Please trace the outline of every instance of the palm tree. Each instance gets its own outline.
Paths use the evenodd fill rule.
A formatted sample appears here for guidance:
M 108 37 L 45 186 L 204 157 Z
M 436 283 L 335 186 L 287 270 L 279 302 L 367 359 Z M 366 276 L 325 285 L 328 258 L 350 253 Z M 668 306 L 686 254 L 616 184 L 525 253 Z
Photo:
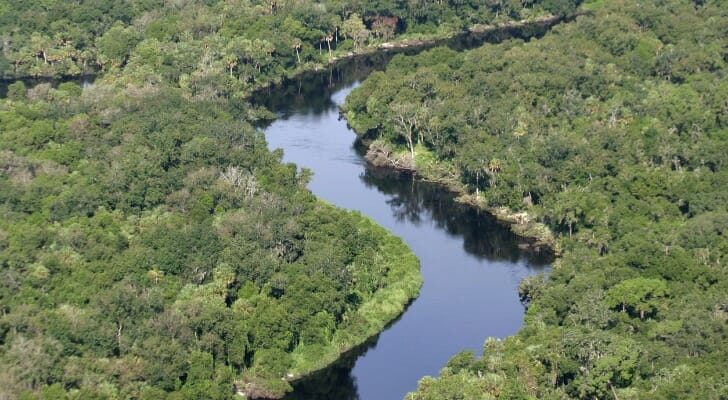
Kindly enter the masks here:
M 300 42 L 296 42 L 293 46 L 294 49 L 297 57 L 297 61 L 299 65 L 301 63 L 300 54 L 301 44 Z
M 329 55 L 330 59 L 332 56 L 331 41 L 332 43 L 333 38 L 331 35 L 327 35 L 324 39 L 327 43 Z
M 495 158 L 494 158 L 492 159 L 491 159 L 488 165 L 488 170 L 491 176 L 491 180 L 493 187 L 496 187 L 496 180 L 498 171 L 500 171 L 501 167 L 501 163 L 499 159 Z

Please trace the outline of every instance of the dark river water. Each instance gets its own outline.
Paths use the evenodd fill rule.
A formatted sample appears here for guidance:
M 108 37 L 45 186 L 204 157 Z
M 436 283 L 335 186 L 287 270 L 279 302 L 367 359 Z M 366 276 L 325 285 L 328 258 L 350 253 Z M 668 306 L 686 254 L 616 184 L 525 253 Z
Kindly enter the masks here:
M 327 71 L 303 77 L 284 86 L 261 92 L 255 100 L 278 114 L 278 119 L 264 129 L 270 149 L 284 149 L 284 160 L 312 170 L 314 174 L 309 187 L 317 196 L 340 207 L 360 211 L 405 240 L 420 260 L 424 283 L 418 299 L 411 304 L 402 316 L 377 337 L 346 355 L 335 365 L 298 382 L 287 399 L 350 399 L 373 400 L 402 399 L 406 393 L 416 389 L 418 380 L 425 375 L 436 375 L 452 356 L 464 349 L 473 349 L 479 354 L 486 337 L 502 337 L 513 334 L 521 327 L 524 311 L 516 292 L 521 278 L 547 270 L 549 256 L 522 249 L 524 243 L 491 217 L 455 203 L 452 194 L 435 185 L 418 182 L 409 177 L 369 169 L 355 145 L 355 135 L 340 116 L 338 107 L 353 88 L 373 69 L 385 66 L 390 56 L 381 55 L 354 60 Z

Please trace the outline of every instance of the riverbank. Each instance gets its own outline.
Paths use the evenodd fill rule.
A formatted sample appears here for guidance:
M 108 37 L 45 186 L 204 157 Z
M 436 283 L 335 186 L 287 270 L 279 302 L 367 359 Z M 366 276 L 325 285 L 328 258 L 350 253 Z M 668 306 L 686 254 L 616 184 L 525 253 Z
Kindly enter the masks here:
M 562 18 L 551 14 L 547 14 L 542 16 L 516 21 L 509 21 L 493 25 L 487 24 L 483 24 L 475 25 L 463 31 L 454 31 L 444 35 L 428 37 L 428 36 L 414 38 L 408 37 L 402 37 L 391 42 L 386 42 L 372 46 L 368 46 L 362 49 L 347 52 L 346 54 L 332 57 L 327 63 L 327 65 L 335 64 L 336 62 L 360 56 L 372 54 L 378 51 L 382 51 L 432 46 L 461 35 L 474 34 L 483 34 L 504 29 L 520 28 L 532 24 L 552 24 L 558 22 Z
M 523 20 L 505 22 L 492 25 L 488 24 L 478 24 L 464 30 L 450 32 L 438 35 L 423 35 L 411 36 L 405 35 L 394 40 L 382 43 L 368 45 L 359 49 L 341 50 L 333 50 L 331 55 L 325 62 L 310 62 L 302 64 L 297 68 L 278 78 L 257 83 L 246 89 L 244 97 L 249 98 L 256 92 L 273 86 L 282 84 L 286 79 L 291 80 L 307 74 L 320 72 L 339 63 L 362 57 L 370 56 L 379 52 L 393 52 L 432 47 L 443 44 L 457 37 L 474 34 L 483 35 L 505 29 L 516 29 L 536 25 L 551 25 L 561 22 L 565 17 L 550 14 L 547 14 Z
M 336 330 L 328 346 L 300 344 L 292 352 L 293 365 L 283 378 L 264 379 L 254 375 L 244 373 L 243 378 L 235 383 L 236 392 L 245 398 L 260 398 L 275 399 L 283 397 L 290 388 L 289 384 L 327 367 L 338 359 L 343 354 L 350 351 L 378 334 L 390 323 L 400 316 L 411 302 L 417 297 L 423 282 L 421 274 L 419 261 L 407 244 L 401 239 L 377 224 L 370 218 L 354 211 L 348 211 L 351 218 L 356 219 L 358 231 L 381 238 L 379 250 L 372 260 L 386 274 L 381 283 L 382 288 L 376 291 L 354 311 L 345 314 L 341 323 L 342 327 Z M 350 273 L 356 274 L 356 266 L 352 264 Z M 329 208 L 335 206 L 326 204 Z
M 486 192 L 471 193 L 467 185 L 463 184 L 460 179 L 460 172 L 456 166 L 443 163 L 422 146 L 415 146 L 414 159 L 409 151 L 404 150 L 396 151 L 388 144 L 379 139 L 366 143 L 359 143 L 365 150 L 365 158 L 369 164 L 375 167 L 410 173 L 418 179 L 438 184 L 457 194 L 456 201 L 489 213 L 502 222 L 507 223 L 513 233 L 530 241 L 531 247 L 535 250 L 547 249 L 557 255 L 561 252 L 558 240 L 546 225 L 538 221 L 527 211 L 522 210 L 517 212 L 507 207 L 492 207 L 488 205 Z

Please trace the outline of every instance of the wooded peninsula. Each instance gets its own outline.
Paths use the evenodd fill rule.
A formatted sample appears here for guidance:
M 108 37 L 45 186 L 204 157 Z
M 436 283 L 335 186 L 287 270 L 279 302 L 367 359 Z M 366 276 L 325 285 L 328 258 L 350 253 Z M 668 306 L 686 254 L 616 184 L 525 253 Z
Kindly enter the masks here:
M 422 284 L 418 260 L 405 243 L 360 213 L 334 208 L 306 190 L 311 172 L 282 162 L 282 152 L 269 150 L 259 125 L 276 115 L 248 99 L 257 90 L 361 52 L 450 37 L 475 26 L 511 25 L 550 17 L 565 20 L 540 39 L 508 41 L 464 51 L 437 48 L 412 56 L 397 55 L 382 72 L 375 72 L 348 97 L 342 111 L 376 164 L 413 171 L 418 178 L 442 182 L 469 204 L 515 220 L 514 231 L 546 240 L 559 256 L 550 273 L 525 279 L 518 294 L 527 306 L 524 328 L 514 337 L 484 339 L 483 354 L 457 353 L 437 377 L 425 377 L 407 399 L 664 398 L 728 398 L 727 346 L 728 296 L 724 255 L 728 249 L 728 79 L 728 9 L 718 0 L 664 0 L 647 2 L 555 0 L 344 1 L 334 0 L 114 0 L 25 2 L 0 0 L 0 96 L 0 399 L 222 399 L 284 396 L 292 381 L 334 362 L 340 355 L 380 332 L 415 299 Z

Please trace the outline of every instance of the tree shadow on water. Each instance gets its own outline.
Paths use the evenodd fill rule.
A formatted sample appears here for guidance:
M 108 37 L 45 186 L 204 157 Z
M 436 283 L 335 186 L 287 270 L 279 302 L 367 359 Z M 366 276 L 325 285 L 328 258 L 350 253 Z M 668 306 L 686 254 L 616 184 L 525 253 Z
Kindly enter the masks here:
M 360 345 L 355 347 L 342 355 L 335 363 L 324 369 L 320 370 L 297 381 L 292 383 L 294 390 L 286 395 L 282 400 L 360 400 L 356 379 L 352 374 L 356 361 L 367 352 L 376 348 L 381 332 L 368 339 Z M 411 301 L 405 308 L 404 312 L 386 325 L 382 332 L 386 331 L 400 320 L 412 303 Z
M 471 255 L 490 261 L 502 261 L 517 262 L 524 259 L 529 267 L 539 268 L 547 266 L 553 259 L 553 255 L 546 251 L 540 251 L 532 247 L 528 239 L 519 237 L 511 232 L 508 225 L 499 221 L 488 213 L 456 202 L 454 193 L 437 184 L 419 181 L 410 174 L 377 168 L 368 167 L 360 177 L 367 186 L 372 187 L 390 197 L 387 203 L 391 208 L 394 218 L 399 222 L 407 222 L 416 226 L 429 221 L 452 237 L 462 238 L 464 250 Z

